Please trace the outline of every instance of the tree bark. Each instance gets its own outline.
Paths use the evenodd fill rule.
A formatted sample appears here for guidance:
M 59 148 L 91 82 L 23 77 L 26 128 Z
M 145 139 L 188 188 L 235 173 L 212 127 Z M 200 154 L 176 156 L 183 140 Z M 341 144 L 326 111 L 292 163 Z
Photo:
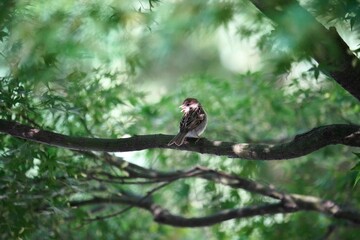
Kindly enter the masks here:
M 154 135 L 140 135 L 128 138 L 114 139 L 74 137 L 34 128 L 15 122 L 4 120 L 0 120 L 0 132 L 31 141 L 48 145 L 83 151 L 121 152 L 134 151 L 157 148 L 168 148 L 222 156 L 252 160 L 282 160 L 295 158 L 303 156 L 329 145 L 340 144 L 348 146 L 360 147 L 360 126 L 356 125 L 338 124 L 323 126 L 315 128 L 305 133 L 296 136 L 290 141 L 284 143 L 274 144 L 256 144 L 214 141 L 210 141 L 204 138 L 198 139 L 189 139 L 189 144 L 184 144 L 178 147 L 173 145 L 168 147 L 167 143 L 175 136 L 171 135 L 156 134 Z

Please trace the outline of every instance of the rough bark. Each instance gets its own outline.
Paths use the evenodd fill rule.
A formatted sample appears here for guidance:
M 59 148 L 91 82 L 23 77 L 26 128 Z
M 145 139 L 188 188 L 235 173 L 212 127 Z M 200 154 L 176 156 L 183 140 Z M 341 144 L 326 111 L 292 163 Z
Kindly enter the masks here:
M 360 126 L 356 125 L 341 124 L 337 124 L 318 127 L 300 135 L 295 136 L 292 140 L 284 143 L 272 144 L 256 144 L 215 141 L 210 141 L 204 138 L 197 140 L 191 139 L 188 144 L 185 144 L 179 147 L 175 146 L 167 146 L 167 144 L 174 136 L 161 134 L 149 135 L 140 135 L 128 138 L 114 139 L 75 137 L 60 134 L 35 128 L 10 121 L 0 120 L 0 132 L 31 141 L 53 146 L 68 148 L 73 150 L 88 151 L 117 152 L 137 151 L 146 149 L 159 148 L 169 148 L 228 157 L 255 160 L 276 160 L 296 158 L 303 156 L 329 145 L 340 144 L 348 146 L 360 147 Z

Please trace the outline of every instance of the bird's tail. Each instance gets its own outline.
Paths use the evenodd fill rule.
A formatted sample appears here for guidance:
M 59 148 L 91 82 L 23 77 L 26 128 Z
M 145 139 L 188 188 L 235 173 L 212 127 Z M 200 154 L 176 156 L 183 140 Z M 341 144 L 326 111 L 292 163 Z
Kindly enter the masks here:
M 181 146 L 183 144 L 186 137 L 186 134 L 188 133 L 184 132 L 179 132 L 167 145 L 169 146 L 173 144 L 178 145 L 176 146 Z

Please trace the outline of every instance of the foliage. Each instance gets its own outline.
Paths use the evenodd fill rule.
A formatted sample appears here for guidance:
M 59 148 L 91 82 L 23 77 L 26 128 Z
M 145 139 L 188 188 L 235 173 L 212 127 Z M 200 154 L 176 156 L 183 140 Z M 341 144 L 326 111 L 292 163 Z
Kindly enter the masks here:
M 44 1 L 7 0 L 0 3 L 0 118 L 21 122 L 25 124 L 74 136 L 118 138 L 126 136 L 156 133 L 176 134 L 180 114 L 176 106 L 189 95 L 198 98 L 205 107 L 210 119 L 205 137 L 212 140 L 247 142 L 281 141 L 317 126 L 335 123 L 358 123 L 360 108 L 358 101 L 322 72 L 326 67 L 317 63 L 301 51 L 312 39 L 298 39 L 298 35 L 286 36 L 247 1 L 126 1 L 104 0 L 78 1 L 72 0 Z M 126 176 L 95 155 L 31 143 L 1 134 L 0 151 L 0 239 L 14 238 L 33 239 L 43 238 L 166 239 L 290 239 L 321 238 L 334 222 L 329 218 L 316 214 L 303 213 L 228 221 L 210 228 L 202 229 L 181 229 L 156 224 L 148 214 L 140 209 L 132 209 L 118 216 L 101 220 L 95 219 L 121 210 L 119 205 L 104 205 L 69 208 L 69 201 L 86 199 L 92 194 L 100 195 L 130 191 L 145 195 L 152 186 L 107 183 L 88 178 L 92 172 L 105 172 Z M 288 192 L 312 195 L 360 207 L 358 188 L 359 184 L 358 157 L 349 148 L 333 146 L 292 161 L 254 162 L 169 150 L 149 150 L 122 156 L 126 160 L 137 164 L 164 171 L 188 169 L 196 165 L 211 167 L 264 183 L 270 183 Z M 198 179 L 188 179 L 174 182 L 155 193 L 152 198 L 174 211 L 188 216 L 201 216 L 218 210 L 250 205 L 267 199 Z M 345 32 L 344 37 L 358 43 L 359 29 L 359 3 L 355 1 L 323 1 L 308 1 L 304 6 L 324 24 L 337 26 Z M 237 40 L 257 41 L 254 47 L 263 60 L 253 71 L 233 73 L 218 58 L 224 45 L 218 46 L 219 29 L 229 31 L 235 26 Z M 346 224 L 340 225 L 336 239 L 350 239 L 358 234 L 358 230 L 346 231 Z M 299 68 L 302 74 L 293 75 Z

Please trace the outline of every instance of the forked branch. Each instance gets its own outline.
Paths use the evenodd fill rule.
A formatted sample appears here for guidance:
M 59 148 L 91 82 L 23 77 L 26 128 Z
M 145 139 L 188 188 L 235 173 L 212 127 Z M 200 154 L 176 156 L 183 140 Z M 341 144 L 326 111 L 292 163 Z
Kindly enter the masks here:
M 71 201 L 69 206 L 76 207 L 104 204 L 106 205 L 115 204 L 126 205 L 125 209 L 113 214 L 97 217 L 91 220 L 105 219 L 109 217 L 115 217 L 132 208 L 139 208 L 150 212 L 158 223 L 170 225 L 178 227 L 197 227 L 208 226 L 232 219 L 239 219 L 256 216 L 270 215 L 280 213 L 289 213 L 301 211 L 313 211 L 330 216 L 334 218 L 344 220 L 356 226 L 360 224 L 360 213 L 355 210 L 339 205 L 332 201 L 312 196 L 293 194 L 286 193 L 278 190 L 273 186 L 269 186 L 235 175 L 199 166 L 186 170 L 181 170 L 166 172 L 149 169 L 130 163 L 127 165 L 125 160 L 115 157 L 105 160 L 113 165 L 118 167 L 127 172 L 132 176 L 126 179 L 118 178 L 125 181 L 138 179 L 147 180 L 151 180 L 151 183 L 162 183 L 153 188 L 143 197 L 127 191 L 123 191 L 118 194 L 108 194 L 105 198 L 103 194 L 86 200 L 78 201 Z M 240 189 L 272 199 L 272 203 L 265 203 L 261 205 L 244 207 L 224 210 L 208 215 L 196 217 L 187 217 L 173 214 L 170 210 L 163 206 L 158 205 L 152 198 L 152 194 L 165 186 L 178 180 L 188 178 L 200 178 L 236 189 Z M 103 177 L 109 177 L 116 180 L 116 176 L 109 176 L 103 175 Z M 122 184 L 121 181 L 114 184 Z

